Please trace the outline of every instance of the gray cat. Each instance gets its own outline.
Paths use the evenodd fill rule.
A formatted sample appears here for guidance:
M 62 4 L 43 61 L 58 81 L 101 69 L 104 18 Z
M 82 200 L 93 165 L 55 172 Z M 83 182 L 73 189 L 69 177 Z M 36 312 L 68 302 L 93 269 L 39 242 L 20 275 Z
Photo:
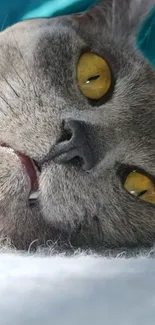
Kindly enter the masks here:
M 64 249 L 68 247 L 79 248 L 91 248 L 95 250 L 124 247 L 140 247 L 152 245 L 155 239 L 155 192 L 154 188 L 155 172 L 155 71 L 135 48 L 135 37 L 140 24 L 155 1 L 135 0 L 103 0 L 86 14 L 55 18 L 33 20 L 20 23 L 0 33 L 0 201 L 0 235 L 2 242 L 8 240 L 18 249 L 27 249 L 33 241 L 40 245 L 49 241 Z

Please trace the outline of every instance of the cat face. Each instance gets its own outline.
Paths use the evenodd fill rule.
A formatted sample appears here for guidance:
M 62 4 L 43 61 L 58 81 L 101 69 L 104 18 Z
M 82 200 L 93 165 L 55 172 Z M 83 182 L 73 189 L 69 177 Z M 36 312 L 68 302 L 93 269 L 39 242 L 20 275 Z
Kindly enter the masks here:
M 1 155 L 6 158 L 1 160 L 1 192 L 4 193 L 4 183 L 9 189 L 1 200 L 1 235 L 10 237 L 19 248 L 29 245 L 32 240 L 39 239 L 44 240 L 48 239 L 55 240 L 60 237 L 76 247 L 109 247 L 147 245 L 153 243 L 155 236 L 155 205 L 128 192 L 124 187 L 124 182 L 130 172 L 136 171 L 152 179 L 155 175 L 155 73 L 152 68 L 135 49 L 135 35 L 141 14 L 138 9 L 138 2 L 134 2 L 137 7 L 132 16 L 127 2 L 123 7 L 115 9 L 115 15 L 112 1 L 101 4 L 87 14 L 79 16 L 73 16 L 43 20 L 34 20 L 18 24 L 0 34 L 0 142 L 29 157 L 40 167 L 36 169 L 39 192 L 39 197 L 33 205 L 29 204 L 30 183 L 27 174 L 21 166 L 21 160 L 16 153 L 5 147 L 1 148 Z M 103 60 L 110 79 L 106 92 L 98 98 L 92 98 L 94 89 L 89 83 L 95 83 L 100 76 L 89 76 L 88 70 L 94 69 L 92 58 L 92 53 Z M 83 92 L 78 76 L 80 60 L 85 55 L 91 56 L 89 67 L 83 66 L 87 77 L 96 77 L 87 82 L 90 86 L 89 97 Z

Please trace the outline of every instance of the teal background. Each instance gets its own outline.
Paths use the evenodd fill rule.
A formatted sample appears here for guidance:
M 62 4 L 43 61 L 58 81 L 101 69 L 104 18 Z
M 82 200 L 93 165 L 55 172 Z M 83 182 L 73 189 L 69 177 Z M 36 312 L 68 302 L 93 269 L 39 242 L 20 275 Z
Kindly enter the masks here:
M 17 22 L 25 19 L 43 17 L 49 17 L 59 15 L 69 14 L 78 12 L 82 12 L 86 10 L 91 6 L 98 2 L 98 0 L 0 0 L 0 31 L 7 27 Z
M 151 63 L 155 68 L 155 6 L 154 6 L 147 18 L 142 25 L 137 37 L 137 45 L 140 50 L 143 54 Z

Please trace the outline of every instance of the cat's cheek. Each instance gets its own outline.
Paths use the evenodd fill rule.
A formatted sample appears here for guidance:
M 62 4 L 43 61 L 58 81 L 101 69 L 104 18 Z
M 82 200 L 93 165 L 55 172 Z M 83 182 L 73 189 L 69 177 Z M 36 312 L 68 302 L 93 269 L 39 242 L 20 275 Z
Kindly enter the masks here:
M 8 148 L 0 147 L 0 200 L 6 199 L 9 198 L 11 199 L 16 197 L 17 199 L 21 198 L 27 200 L 30 192 L 31 187 L 31 183 L 29 177 L 26 172 L 26 170 L 22 164 L 19 158 L 14 152 L 12 149 Z

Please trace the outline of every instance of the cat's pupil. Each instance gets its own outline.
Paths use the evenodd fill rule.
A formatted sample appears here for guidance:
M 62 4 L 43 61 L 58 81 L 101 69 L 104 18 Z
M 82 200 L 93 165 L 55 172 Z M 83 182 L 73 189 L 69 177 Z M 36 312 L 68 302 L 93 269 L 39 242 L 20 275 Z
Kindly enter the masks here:
M 87 83 L 88 83 L 92 81 L 97 80 L 100 76 L 101 75 L 96 75 L 91 77 L 87 80 L 86 84 Z
M 141 192 L 138 194 L 138 197 L 140 197 L 144 195 L 147 191 L 148 190 L 145 190 Z

